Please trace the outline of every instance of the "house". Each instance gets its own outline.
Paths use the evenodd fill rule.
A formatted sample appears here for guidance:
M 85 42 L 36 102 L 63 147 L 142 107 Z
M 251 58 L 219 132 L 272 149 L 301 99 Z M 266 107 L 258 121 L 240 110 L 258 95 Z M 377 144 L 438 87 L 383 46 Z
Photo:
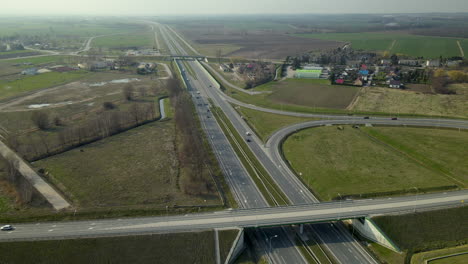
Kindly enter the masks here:
M 369 75 L 369 71 L 367 70 L 360 70 L 359 73 L 360 75 L 365 76 Z
M 399 65 L 414 66 L 419 66 L 420 64 L 418 60 L 404 59 L 398 61 Z
M 390 80 L 389 87 L 391 88 L 395 88 L 399 89 L 403 87 L 403 83 L 402 85 L 401 81 L 395 80 Z
M 392 65 L 391 64 L 391 60 L 389 59 L 382 59 L 381 61 L 381 65 L 386 66 Z
M 220 64 L 219 68 L 224 72 L 230 72 L 232 71 L 230 67 L 224 64 Z
M 440 60 L 427 60 L 425 66 L 428 67 L 440 67 L 441 65 L 441 64 Z
M 155 63 L 140 63 L 140 64 L 137 68 L 137 73 L 140 74 L 150 74 L 156 71 L 156 67 L 157 67 Z
M 353 84 L 353 85 L 358 86 L 363 86 L 363 81 L 360 79 L 356 79 Z
M 30 69 L 26 69 L 21 72 L 22 75 L 35 75 L 39 73 L 37 71 L 39 70 L 36 68 L 28 68 Z
M 340 79 L 335 80 L 335 83 L 338 84 L 344 84 L 345 80 L 340 78 Z

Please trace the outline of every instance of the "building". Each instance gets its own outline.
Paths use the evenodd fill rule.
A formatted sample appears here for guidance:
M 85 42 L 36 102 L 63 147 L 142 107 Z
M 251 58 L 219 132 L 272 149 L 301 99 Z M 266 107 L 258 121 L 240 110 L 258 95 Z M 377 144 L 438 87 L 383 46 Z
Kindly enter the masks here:
M 427 60 L 425 66 L 428 67 L 440 67 L 441 65 L 441 64 L 440 60 Z
M 413 60 L 407 59 L 405 60 L 399 60 L 399 65 L 414 66 L 419 66 L 420 64 L 421 63 L 417 60 Z

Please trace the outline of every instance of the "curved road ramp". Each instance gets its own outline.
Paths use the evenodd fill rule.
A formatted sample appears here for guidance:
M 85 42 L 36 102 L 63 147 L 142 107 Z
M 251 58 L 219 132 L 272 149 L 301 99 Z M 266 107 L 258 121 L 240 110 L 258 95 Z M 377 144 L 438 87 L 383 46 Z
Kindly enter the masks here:
M 13 162 L 18 165 L 17 170 L 49 203 L 53 206 L 55 210 L 60 210 L 69 207 L 70 205 L 61 195 L 46 182 L 21 158 L 13 151 L 0 140 L 0 154 L 6 159 Z

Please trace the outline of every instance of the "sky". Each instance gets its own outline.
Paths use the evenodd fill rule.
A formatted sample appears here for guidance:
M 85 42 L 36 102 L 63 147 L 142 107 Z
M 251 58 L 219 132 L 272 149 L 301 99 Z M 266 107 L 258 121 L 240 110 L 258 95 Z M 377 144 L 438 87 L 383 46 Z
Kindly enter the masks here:
M 468 0 L 291 0 L 287 1 L 283 0 L 24 0 L 18 1 L 2 0 L 0 6 L 0 15 L 62 15 L 66 14 L 87 15 L 139 15 L 210 14 L 266 14 L 283 13 L 287 14 L 304 13 L 320 14 L 325 13 L 414 13 L 437 12 L 468 12 Z

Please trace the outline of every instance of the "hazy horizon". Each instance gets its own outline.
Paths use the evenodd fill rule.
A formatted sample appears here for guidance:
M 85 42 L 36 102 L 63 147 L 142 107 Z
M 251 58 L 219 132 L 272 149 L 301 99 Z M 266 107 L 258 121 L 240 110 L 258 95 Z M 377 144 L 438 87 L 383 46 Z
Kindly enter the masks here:
M 463 13 L 468 12 L 468 1 L 464 0 L 414 0 L 410 1 L 404 0 L 385 1 L 381 0 L 330 0 L 325 2 L 318 0 L 297 0 L 293 2 L 289 2 L 270 0 L 258 0 L 254 1 L 248 0 L 227 1 L 217 0 L 174 0 L 170 1 L 150 0 L 133 1 L 129 0 L 83 0 L 79 1 L 61 0 L 24 0 L 20 2 L 10 2 L 2 3 L 0 15 L 9 15 L 13 16 L 24 15 L 119 15 L 123 16 L 128 15 L 213 15 L 266 14 L 373 14 L 422 13 Z

